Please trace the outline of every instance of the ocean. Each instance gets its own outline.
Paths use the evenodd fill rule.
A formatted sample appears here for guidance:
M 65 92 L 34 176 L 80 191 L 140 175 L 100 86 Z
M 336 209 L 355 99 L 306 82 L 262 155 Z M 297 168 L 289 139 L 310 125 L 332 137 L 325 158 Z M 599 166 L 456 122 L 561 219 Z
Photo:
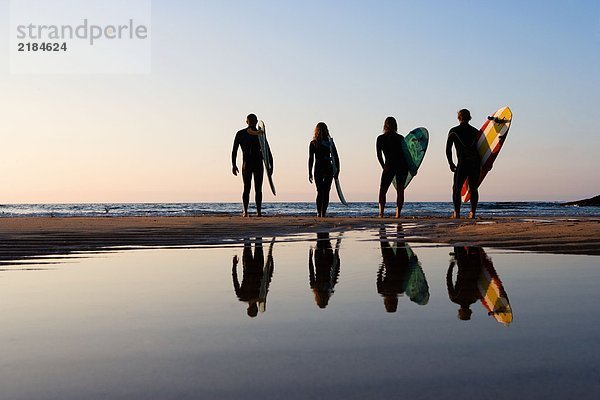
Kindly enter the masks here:
M 95 204 L 87 203 L 85 204 L 14 204 L 0 205 L 0 217 L 107 217 L 130 216 L 192 216 L 215 215 L 239 215 L 241 211 L 241 203 L 101 203 Z M 481 202 L 478 208 L 478 217 L 498 217 L 502 216 L 515 217 L 600 217 L 600 207 L 587 207 L 565 206 L 557 202 Z M 409 202 L 404 205 L 402 215 L 408 217 L 442 217 L 451 215 L 453 205 L 449 202 Z M 287 216 L 312 216 L 316 214 L 314 202 L 270 202 L 263 205 L 263 211 L 266 216 L 282 215 Z M 369 217 L 377 215 L 377 202 L 355 202 L 345 206 L 339 203 L 331 203 L 327 213 L 331 216 Z M 392 202 L 387 204 L 386 215 L 392 215 L 395 209 Z M 464 204 L 463 214 L 468 216 L 468 204 Z M 255 210 L 251 203 L 250 212 Z

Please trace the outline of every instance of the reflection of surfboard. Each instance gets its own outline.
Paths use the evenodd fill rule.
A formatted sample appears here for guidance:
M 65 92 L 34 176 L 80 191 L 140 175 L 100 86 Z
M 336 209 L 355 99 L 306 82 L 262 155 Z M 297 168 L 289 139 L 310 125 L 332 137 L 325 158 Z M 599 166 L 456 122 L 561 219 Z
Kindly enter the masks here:
M 408 244 L 406 242 L 405 245 L 409 260 L 408 265 L 409 266 L 408 275 L 406 281 L 406 287 L 405 292 L 414 303 L 421 305 L 427 305 L 430 296 L 428 284 L 420 263 L 416 255 Z
M 339 169 L 334 156 L 333 157 L 334 145 L 333 138 L 329 138 L 332 154 L 332 158 L 331 156 L 335 184 L 336 190 L 341 203 L 345 205 L 348 205 L 343 194 L 339 180 L 339 178 L 337 177 Z
M 511 324 L 513 318 L 512 311 L 507 294 L 504 289 L 503 285 L 494 268 L 491 260 L 481 248 L 481 258 L 482 268 L 478 283 L 478 287 L 481 297 L 481 301 L 489 315 L 493 316 L 497 321 L 505 325 Z
M 275 240 L 275 237 L 273 237 L 269 246 L 267 258 L 265 265 L 263 269 L 263 275 L 261 279 L 261 284 L 259 292 L 259 299 L 258 301 L 259 309 L 262 313 L 266 311 L 266 299 L 268 291 L 268 287 L 270 283 L 273 272 L 274 265 L 273 256 L 273 248 Z
M 405 140 L 409 154 L 404 156 L 410 156 L 417 169 L 419 168 L 424 158 L 428 146 L 429 136 L 428 130 L 422 126 L 411 131 L 406 135 Z M 413 176 L 409 171 L 404 186 L 406 188 L 413 178 Z M 393 181 L 394 186 L 397 190 L 397 183 L 395 177 Z
M 267 175 L 270 187 L 273 195 L 276 195 L 276 191 L 272 177 L 269 173 L 272 169 L 269 156 L 270 150 L 268 142 L 266 136 L 266 129 L 265 124 L 261 119 L 258 123 L 258 129 L 263 133 L 258 136 L 259 141 L 264 164 L 267 171 Z
M 488 118 L 481 128 L 477 140 L 477 148 L 481 158 L 481 164 L 482 168 L 479 180 L 480 185 L 491 168 L 502 147 L 508 133 L 511 123 L 512 117 L 512 113 L 509 107 L 503 107 L 494 113 L 491 120 Z M 464 181 L 461 192 L 462 201 L 466 202 L 470 200 L 470 192 L 467 179 Z

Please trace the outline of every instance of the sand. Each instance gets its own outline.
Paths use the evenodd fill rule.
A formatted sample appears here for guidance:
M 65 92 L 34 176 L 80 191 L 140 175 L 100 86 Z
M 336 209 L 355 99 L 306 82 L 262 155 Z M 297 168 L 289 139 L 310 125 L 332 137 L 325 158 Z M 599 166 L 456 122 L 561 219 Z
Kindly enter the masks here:
M 46 218 L 0 218 L 0 263 L 50 255 L 56 256 L 82 252 L 93 252 L 122 248 L 212 245 L 241 242 L 244 238 L 259 236 L 267 237 L 311 233 L 319 231 L 344 231 L 362 229 L 377 229 L 383 224 L 403 223 L 407 241 L 460 245 L 477 245 L 489 247 L 554 253 L 600 255 L 600 218 L 557 219 L 529 218 L 504 218 L 480 219 L 474 222 L 464 219 L 458 221 L 445 218 L 412 218 L 392 219 L 336 217 L 323 219 L 311 217 L 294 217 L 282 216 L 258 218 L 244 218 L 236 216 L 200 216 L 196 217 L 152 217 Z

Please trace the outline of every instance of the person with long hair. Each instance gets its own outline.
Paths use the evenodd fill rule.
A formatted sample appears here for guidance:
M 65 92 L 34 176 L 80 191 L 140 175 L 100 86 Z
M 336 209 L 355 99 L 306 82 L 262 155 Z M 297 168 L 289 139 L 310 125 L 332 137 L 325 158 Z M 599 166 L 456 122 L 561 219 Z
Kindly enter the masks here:
M 397 133 L 397 120 L 393 117 L 387 117 L 385 120 L 382 134 L 378 136 L 376 144 L 377 156 L 379 162 L 383 170 L 381 177 L 379 195 L 378 201 L 379 205 L 379 217 L 383 219 L 387 192 L 393 180 L 396 179 L 397 185 L 396 218 L 400 217 L 401 212 L 404 202 L 404 186 L 409 170 L 413 176 L 417 174 L 416 167 L 412 160 L 408 155 L 408 150 L 403 136 Z
M 309 182 L 313 184 L 313 163 L 314 165 L 314 182 L 316 186 L 317 194 L 316 200 L 317 214 L 318 217 L 326 217 L 327 207 L 328 209 L 330 191 L 333 179 L 337 177 L 334 174 L 333 162 L 335 161 L 337 168 L 336 174 L 339 174 L 340 168 L 339 158 L 336 147 L 330 137 L 329 131 L 327 125 L 323 122 L 319 122 L 315 128 L 313 138 L 309 145 L 309 159 L 308 163 L 309 175 Z

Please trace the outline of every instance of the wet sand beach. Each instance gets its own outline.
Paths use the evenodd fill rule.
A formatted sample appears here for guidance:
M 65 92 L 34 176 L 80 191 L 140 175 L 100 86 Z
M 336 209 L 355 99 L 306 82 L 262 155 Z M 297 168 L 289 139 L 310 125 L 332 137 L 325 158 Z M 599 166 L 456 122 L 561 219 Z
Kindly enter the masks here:
M 479 219 L 474 222 L 466 219 L 454 220 L 443 218 L 410 218 L 392 219 L 335 217 L 323 219 L 287 216 L 242 218 L 237 216 L 200 216 L 196 217 L 116 217 L 94 218 L 81 217 L 61 218 L 0 218 L 0 261 L 15 260 L 39 256 L 110 250 L 120 248 L 213 245 L 237 243 L 248 237 L 261 236 L 267 237 L 308 233 L 320 231 L 345 231 L 377 228 L 384 224 L 402 224 L 405 237 L 412 242 L 476 245 L 488 247 L 552 253 L 600 255 L 600 218 L 559 219 L 527 218 L 499 218 Z

